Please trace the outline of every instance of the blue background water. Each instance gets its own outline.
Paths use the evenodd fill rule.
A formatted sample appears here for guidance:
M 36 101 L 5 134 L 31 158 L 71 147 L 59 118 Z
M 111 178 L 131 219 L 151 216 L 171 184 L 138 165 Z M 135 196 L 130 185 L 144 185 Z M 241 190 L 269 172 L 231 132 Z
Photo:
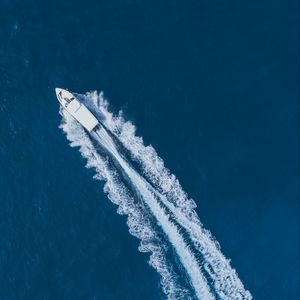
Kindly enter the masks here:
M 198 204 L 197 210 L 206 228 L 210 229 L 222 246 L 223 253 L 231 259 L 243 282 L 256 299 L 297 299 L 299 295 L 299 206 L 298 79 L 298 6 L 296 1 L 179 1 L 15 1 L 1 0 L 0 5 L 0 164 L 0 299 L 163 299 L 157 273 L 146 264 L 148 256 L 137 251 L 138 241 L 128 234 L 124 218 L 116 214 L 116 209 L 102 192 L 102 184 L 91 179 L 93 172 L 84 168 L 84 161 L 77 150 L 71 149 L 59 128 L 60 118 L 53 88 L 57 86 L 83 93 L 93 89 L 104 90 L 114 110 L 123 109 L 127 117 L 134 121 L 146 142 L 152 144 L 188 193 Z

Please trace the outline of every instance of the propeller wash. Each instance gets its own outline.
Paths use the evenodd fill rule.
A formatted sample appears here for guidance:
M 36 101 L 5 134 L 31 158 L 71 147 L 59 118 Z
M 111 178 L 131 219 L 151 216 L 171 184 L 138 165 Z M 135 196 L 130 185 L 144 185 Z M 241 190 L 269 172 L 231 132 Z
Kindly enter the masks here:
M 140 240 L 139 251 L 150 253 L 149 263 L 160 275 L 162 288 L 168 299 L 252 299 L 251 294 L 245 289 L 236 272 L 221 252 L 218 242 L 212 236 L 209 231 L 204 229 L 195 211 L 196 206 L 193 200 L 189 199 L 176 178 L 164 165 L 163 161 L 157 154 L 152 146 L 144 146 L 142 138 L 135 136 L 135 127 L 131 122 L 123 120 L 122 111 L 116 116 L 109 112 L 108 103 L 103 97 L 102 93 L 94 92 L 76 96 L 65 90 L 56 88 L 56 93 L 61 106 L 60 113 L 63 118 L 60 126 L 65 133 L 71 147 L 79 147 L 80 154 L 87 159 L 87 167 L 96 169 L 94 178 L 105 181 L 104 190 L 110 200 L 118 206 L 117 210 L 119 214 L 127 215 L 127 224 L 129 228 L 129 232 Z

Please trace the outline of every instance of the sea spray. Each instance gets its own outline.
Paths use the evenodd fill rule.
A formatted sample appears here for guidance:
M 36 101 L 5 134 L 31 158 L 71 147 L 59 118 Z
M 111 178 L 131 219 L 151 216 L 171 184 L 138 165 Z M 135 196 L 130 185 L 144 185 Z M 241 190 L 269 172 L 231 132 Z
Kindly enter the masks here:
M 135 126 L 130 122 L 124 120 L 121 112 L 117 115 L 113 115 L 108 108 L 108 102 L 104 100 L 103 95 L 93 92 L 86 95 L 77 95 L 87 105 L 104 125 L 120 142 L 128 151 L 131 158 L 141 166 L 141 174 L 151 185 L 157 198 L 172 212 L 177 222 L 189 235 L 192 242 L 204 259 L 203 267 L 209 276 L 208 280 L 212 281 L 215 294 L 222 299 L 251 299 L 250 293 L 245 290 L 234 269 L 231 268 L 229 262 L 223 255 L 218 244 L 208 231 L 204 229 L 195 211 L 195 202 L 187 197 L 175 176 L 171 174 L 152 146 L 144 146 L 142 138 L 135 136 Z M 134 215 L 128 207 L 132 201 L 124 186 L 119 180 L 117 183 L 118 174 L 114 171 L 110 170 L 104 158 L 99 155 L 86 134 L 70 117 L 66 117 L 62 126 L 73 146 L 79 146 L 82 154 L 88 159 L 88 166 L 96 168 L 96 177 L 106 181 L 105 190 L 113 202 L 119 205 L 118 212 L 128 214 L 128 225 L 132 227 L 131 214 L 137 218 L 140 213 L 137 208 Z M 163 289 L 170 299 L 181 298 L 187 299 L 189 295 L 185 288 L 178 285 L 178 281 L 171 265 L 165 261 L 162 248 L 158 250 L 152 251 L 150 262 L 162 276 Z M 145 243 L 143 234 L 145 230 L 154 237 L 155 233 L 152 228 L 142 225 L 139 219 L 138 226 L 132 226 L 143 233 L 136 233 L 130 228 L 130 232 L 141 239 L 140 251 L 145 251 L 145 244 L 150 248 L 151 243 Z M 201 283 L 206 290 L 205 280 Z M 158 252 L 159 260 L 154 259 Z M 158 261 L 161 266 L 157 267 Z M 194 266 L 198 267 L 196 261 Z M 201 272 L 199 277 L 203 276 Z
M 66 134 L 67 138 L 70 142 L 70 147 L 79 147 L 79 150 L 83 157 L 87 159 L 87 167 L 95 169 L 96 173 L 93 178 L 105 181 L 104 187 L 104 191 L 112 202 L 118 206 L 117 212 L 122 215 L 127 215 L 127 223 L 130 234 L 140 239 L 139 251 L 150 254 L 149 264 L 161 275 L 161 286 L 168 299 L 193 299 L 192 294 L 183 286 L 179 283 L 178 276 L 174 271 L 172 265 L 169 264 L 166 258 L 167 247 L 156 232 L 147 216 L 140 205 L 138 205 L 124 184 L 119 178 L 119 174 L 114 170 L 110 166 L 108 159 L 99 155 L 91 140 L 87 134 L 77 122 L 65 111 L 61 111 L 63 118 L 62 124 L 60 126 Z
M 150 209 L 153 215 L 159 223 L 162 229 L 167 236 L 171 244 L 174 248 L 185 270 L 189 277 L 193 287 L 199 299 L 205 299 L 209 300 L 214 298 L 210 293 L 208 285 L 194 256 L 185 242 L 177 227 L 170 221 L 169 217 L 160 205 L 155 196 L 149 189 L 148 185 L 139 174 L 136 173 L 125 160 L 121 157 L 116 148 L 112 139 L 104 128 L 100 126 L 92 135 L 98 138 L 99 144 L 103 145 L 116 160 L 120 166 L 127 175 L 138 193 Z

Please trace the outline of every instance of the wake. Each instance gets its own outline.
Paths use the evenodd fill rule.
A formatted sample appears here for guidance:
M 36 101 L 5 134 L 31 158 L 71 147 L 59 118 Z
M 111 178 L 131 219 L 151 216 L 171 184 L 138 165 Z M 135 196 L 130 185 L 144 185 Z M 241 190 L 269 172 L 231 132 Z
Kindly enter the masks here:
M 245 288 L 227 259 L 223 255 L 218 244 L 208 231 L 204 229 L 194 209 L 196 205 L 193 200 L 189 199 L 181 187 L 177 179 L 169 171 L 151 146 L 145 147 L 142 139 L 135 136 L 135 128 L 133 124 L 124 120 L 121 112 L 116 116 L 109 112 L 107 103 L 101 94 L 95 92 L 84 95 L 77 95 L 102 123 L 93 133 L 87 134 L 77 122 L 66 112 L 61 112 L 63 119 L 61 126 L 65 133 L 72 147 L 78 146 L 82 155 L 87 159 L 87 167 L 95 168 L 96 172 L 95 179 L 105 180 L 104 190 L 112 202 L 118 205 L 118 213 L 127 215 L 129 232 L 141 240 L 139 250 L 143 252 L 150 252 L 150 263 L 160 275 L 163 290 L 169 299 L 252 299 L 251 295 Z M 170 246 L 174 255 L 169 256 Z M 133 166 L 138 165 L 138 170 Z

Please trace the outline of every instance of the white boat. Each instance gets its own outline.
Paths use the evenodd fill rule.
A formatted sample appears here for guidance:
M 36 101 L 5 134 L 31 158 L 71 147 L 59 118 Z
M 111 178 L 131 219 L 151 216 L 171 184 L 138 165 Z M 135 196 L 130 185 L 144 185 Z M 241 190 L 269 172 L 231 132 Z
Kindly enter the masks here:
M 88 110 L 86 106 L 79 101 L 73 94 L 68 91 L 64 89 L 58 88 L 56 88 L 55 91 L 58 99 L 63 108 L 75 118 L 84 128 L 90 132 L 99 124 L 99 122 L 93 114 Z

